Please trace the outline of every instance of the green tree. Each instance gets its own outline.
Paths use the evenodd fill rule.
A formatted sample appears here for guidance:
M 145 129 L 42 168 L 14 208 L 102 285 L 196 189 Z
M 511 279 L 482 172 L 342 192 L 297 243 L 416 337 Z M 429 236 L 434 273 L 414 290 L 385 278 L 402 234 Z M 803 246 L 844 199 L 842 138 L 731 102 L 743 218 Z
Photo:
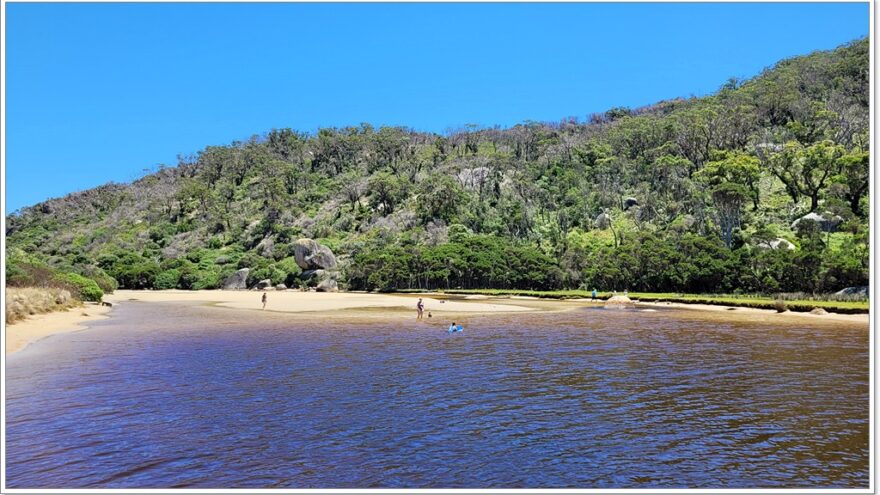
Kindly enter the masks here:
M 838 162 L 845 152 L 843 147 L 826 140 L 805 147 L 798 142 L 787 142 L 782 151 L 771 156 L 769 163 L 771 172 L 782 181 L 788 193 L 794 202 L 798 202 L 801 196 L 807 196 L 810 200 L 810 212 L 815 211 L 818 207 L 820 194 L 828 184 L 829 180 L 836 172 L 838 168 Z
M 865 151 L 855 150 L 839 158 L 838 162 L 840 166 L 839 173 L 833 180 L 844 187 L 844 195 L 848 202 L 852 212 L 859 217 L 863 215 L 861 204 L 862 197 L 867 193 L 869 188 L 870 168 L 870 157 L 869 153 Z
M 712 198 L 717 214 L 722 236 L 725 244 L 729 249 L 732 245 L 734 229 L 739 228 L 741 224 L 743 204 L 748 197 L 748 190 L 740 184 L 729 182 L 724 182 L 712 188 Z
M 440 219 L 450 223 L 458 211 L 464 196 L 461 186 L 455 179 L 447 175 L 433 174 L 419 184 L 417 190 L 417 211 L 422 220 Z
M 368 181 L 368 188 L 370 195 L 370 203 L 373 208 L 380 208 L 384 215 L 388 215 L 393 213 L 395 207 L 402 196 L 405 189 L 404 185 L 400 178 L 386 171 L 381 171 L 374 174 Z
M 759 182 L 761 177 L 760 168 L 760 162 L 757 157 L 743 153 L 735 152 L 720 151 L 713 153 L 713 160 L 706 163 L 705 167 L 697 175 L 712 186 L 718 186 L 725 183 L 731 183 L 741 185 L 748 190 L 748 197 L 752 200 L 754 210 L 758 210 L 760 199 Z

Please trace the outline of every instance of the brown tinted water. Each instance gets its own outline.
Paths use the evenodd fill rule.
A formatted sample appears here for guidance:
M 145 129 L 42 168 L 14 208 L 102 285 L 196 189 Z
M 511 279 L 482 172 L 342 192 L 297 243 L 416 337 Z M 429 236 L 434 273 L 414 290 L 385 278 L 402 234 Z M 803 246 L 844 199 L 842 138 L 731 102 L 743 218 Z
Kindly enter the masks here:
M 869 475 L 869 333 L 866 325 L 796 319 L 787 320 L 686 310 L 608 310 L 587 308 L 564 312 L 468 316 L 463 333 L 447 334 L 445 318 L 419 324 L 396 313 L 387 318 L 325 318 L 167 304 L 126 302 L 114 309 L 113 317 L 85 331 L 53 336 L 7 359 L 7 484 L 17 488 L 58 487 L 611 487 L 620 488 L 731 487 L 868 487 Z

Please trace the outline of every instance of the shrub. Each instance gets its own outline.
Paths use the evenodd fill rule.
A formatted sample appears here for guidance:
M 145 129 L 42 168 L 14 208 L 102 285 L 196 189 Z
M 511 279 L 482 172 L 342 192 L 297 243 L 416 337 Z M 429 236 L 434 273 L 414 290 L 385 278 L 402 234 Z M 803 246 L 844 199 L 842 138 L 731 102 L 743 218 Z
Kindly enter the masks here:
M 207 249 L 198 248 L 192 251 L 191 251 L 186 254 L 186 259 L 194 263 L 199 263 L 208 253 Z
M 81 267 L 79 271 L 80 274 L 95 281 L 97 284 L 105 294 L 111 293 L 117 289 L 118 285 L 117 281 L 102 269 L 95 266 L 87 266 L 85 267 Z
M 196 290 L 211 289 L 219 288 L 221 281 L 218 274 L 212 271 L 199 271 L 195 273 L 195 279 L 190 289 Z
M 266 267 L 269 265 L 269 261 L 261 256 L 253 252 L 249 252 L 242 256 L 239 260 L 237 264 L 237 269 L 245 268 L 249 268 L 253 270 Z
M 281 260 L 293 254 L 293 248 L 288 244 L 280 243 L 276 243 L 273 250 L 273 255 L 272 257 L 276 260 Z
M 143 257 L 133 253 L 130 253 L 120 258 L 114 265 L 110 273 L 119 283 L 121 287 L 128 289 L 143 289 L 152 288 L 156 276 L 161 270 L 158 264 L 151 259 Z
M 162 290 L 167 289 L 172 289 L 177 288 L 181 275 L 180 271 L 176 269 L 172 269 L 159 273 L 156 277 L 154 283 L 154 288 Z
M 774 308 L 775 308 L 777 312 L 782 313 L 788 310 L 788 309 L 787 305 L 785 301 L 781 299 L 776 299 L 774 302 Z
M 186 265 L 179 267 L 180 274 L 177 286 L 182 289 L 189 290 L 193 290 L 198 283 L 199 275 L 197 268 L 192 265 Z
M 68 284 L 80 295 L 83 300 L 99 302 L 103 296 L 103 292 L 94 280 L 85 277 L 75 273 L 65 273 L 56 275 L 56 279 L 63 283 Z
M 273 285 L 283 282 L 287 283 L 287 274 L 273 265 L 271 266 L 250 271 L 249 274 L 247 284 L 250 286 L 264 279 L 270 279 Z
M 56 272 L 44 264 L 38 264 L 30 262 L 20 262 L 10 261 L 6 267 L 7 286 L 26 287 L 26 286 L 35 287 L 47 287 L 56 286 L 55 276 Z
M 275 267 L 286 275 L 279 280 L 289 287 L 297 286 L 299 278 L 302 272 L 302 270 L 296 262 L 294 257 L 288 257 L 276 263 Z
M 8 262 L 5 269 L 6 281 L 8 286 L 22 286 L 33 285 L 29 283 L 30 277 L 27 271 L 20 265 Z

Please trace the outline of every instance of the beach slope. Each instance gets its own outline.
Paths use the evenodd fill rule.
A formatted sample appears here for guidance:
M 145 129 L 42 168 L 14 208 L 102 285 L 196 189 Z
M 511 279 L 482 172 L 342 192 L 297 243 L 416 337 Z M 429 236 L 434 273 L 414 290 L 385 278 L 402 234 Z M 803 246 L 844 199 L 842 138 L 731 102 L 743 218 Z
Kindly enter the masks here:
M 54 334 L 84 329 L 90 322 L 107 318 L 107 314 L 112 308 L 95 304 L 86 304 L 85 306 L 63 311 L 33 315 L 24 320 L 11 324 L 7 324 L 5 328 L 6 340 L 5 353 L 11 354 L 24 348 L 31 343 Z

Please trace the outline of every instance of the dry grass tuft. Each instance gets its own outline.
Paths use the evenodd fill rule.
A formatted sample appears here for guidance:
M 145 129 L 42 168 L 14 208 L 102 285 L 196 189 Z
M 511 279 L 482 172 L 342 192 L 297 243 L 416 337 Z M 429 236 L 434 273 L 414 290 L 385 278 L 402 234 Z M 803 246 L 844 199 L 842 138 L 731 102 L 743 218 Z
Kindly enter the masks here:
M 6 299 L 5 304 L 7 325 L 26 318 L 31 315 L 63 310 L 83 305 L 80 301 L 74 298 L 68 290 L 57 288 L 25 288 L 7 287 L 5 291 Z
M 785 301 L 781 299 L 776 299 L 774 302 L 774 306 L 777 312 L 782 313 L 788 310 L 788 309 L 787 305 Z

